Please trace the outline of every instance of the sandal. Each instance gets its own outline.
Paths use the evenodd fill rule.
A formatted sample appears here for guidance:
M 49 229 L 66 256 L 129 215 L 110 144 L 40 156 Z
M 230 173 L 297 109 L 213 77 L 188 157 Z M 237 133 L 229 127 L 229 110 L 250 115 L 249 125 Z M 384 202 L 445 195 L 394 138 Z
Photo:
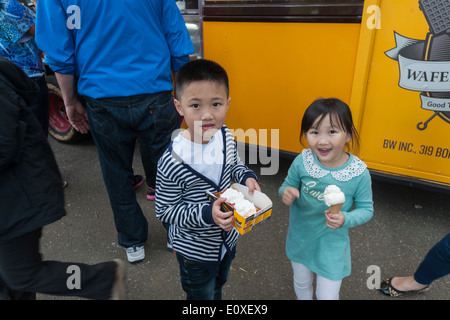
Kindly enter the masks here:
M 406 294 L 423 292 L 427 290 L 428 290 L 429 286 L 426 286 L 425 288 L 417 290 L 402 291 L 397 289 L 391 284 L 392 278 L 389 278 L 381 283 L 379 291 L 384 294 L 392 297 L 396 297 L 401 296 Z

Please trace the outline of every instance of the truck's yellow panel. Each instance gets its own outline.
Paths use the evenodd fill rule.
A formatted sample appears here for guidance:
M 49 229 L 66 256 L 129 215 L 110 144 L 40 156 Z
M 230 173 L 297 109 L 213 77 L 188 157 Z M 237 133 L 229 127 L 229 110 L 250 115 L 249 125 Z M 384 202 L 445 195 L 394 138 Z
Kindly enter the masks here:
M 359 24 L 275 23 L 225 22 L 204 22 L 204 57 L 216 61 L 225 67 L 229 75 L 231 103 L 226 123 L 232 129 L 279 129 L 279 149 L 294 152 L 300 152 L 299 133 L 302 115 L 307 106 L 316 98 L 334 96 L 349 103 L 359 36 Z
M 266 130 L 270 138 L 270 131 L 279 130 L 278 139 L 251 141 L 237 137 L 238 141 L 267 146 L 298 154 L 304 147 L 298 142 L 301 119 L 305 109 L 314 99 L 321 97 L 336 97 L 350 104 L 361 139 L 361 150 L 359 155 L 373 172 L 378 171 L 395 177 L 400 176 L 409 179 L 424 180 L 450 188 L 450 21 L 450 8 L 445 4 L 447 0 L 420 0 L 421 8 L 418 0 L 369 0 L 364 2 L 364 10 L 361 23 L 262 22 L 210 21 L 203 21 L 203 43 L 204 57 L 218 62 L 224 66 L 229 73 L 231 102 L 227 123 L 230 128 L 246 130 Z M 396 50 L 396 46 L 405 48 Z

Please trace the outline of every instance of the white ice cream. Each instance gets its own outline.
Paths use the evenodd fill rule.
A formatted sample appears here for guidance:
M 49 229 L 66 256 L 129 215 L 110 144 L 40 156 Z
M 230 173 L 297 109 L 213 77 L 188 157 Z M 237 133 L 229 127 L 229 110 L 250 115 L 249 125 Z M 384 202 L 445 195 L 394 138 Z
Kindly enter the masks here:
M 256 213 L 256 209 L 254 205 L 254 204 L 247 200 L 243 199 L 235 203 L 235 209 L 242 217 L 247 218 L 255 213 Z
M 246 218 L 250 216 L 255 213 L 256 213 L 256 209 L 253 203 L 245 199 L 243 194 L 237 190 L 230 188 L 221 194 L 221 197 L 226 198 L 228 203 L 233 204 L 235 209 L 242 217 Z
M 324 199 L 327 206 L 331 206 L 337 204 L 344 203 L 345 201 L 345 197 L 344 193 L 340 190 L 340 188 L 335 185 L 329 185 L 325 190 L 324 195 Z
M 235 203 L 239 202 L 239 201 L 244 199 L 244 195 L 240 192 L 239 191 L 232 188 L 229 188 L 221 194 L 221 197 L 226 198 L 228 203 L 234 204 Z

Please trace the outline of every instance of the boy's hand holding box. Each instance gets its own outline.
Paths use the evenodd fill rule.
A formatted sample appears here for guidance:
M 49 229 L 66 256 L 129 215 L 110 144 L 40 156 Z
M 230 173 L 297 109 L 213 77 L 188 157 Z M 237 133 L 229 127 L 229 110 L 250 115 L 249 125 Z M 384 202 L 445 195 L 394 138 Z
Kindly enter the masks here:
M 228 189 L 212 194 L 214 193 L 207 192 L 212 201 L 216 200 L 220 197 L 227 198 L 227 201 L 222 204 L 225 211 L 233 211 L 234 215 L 234 226 L 240 234 L 244 234 L 250 231 L 255 226 L 271 216 L 272 208 L 272 202 L 268 196 L 261 192 L 256 190 L 250 195 L 246 186 L 236 183 Z

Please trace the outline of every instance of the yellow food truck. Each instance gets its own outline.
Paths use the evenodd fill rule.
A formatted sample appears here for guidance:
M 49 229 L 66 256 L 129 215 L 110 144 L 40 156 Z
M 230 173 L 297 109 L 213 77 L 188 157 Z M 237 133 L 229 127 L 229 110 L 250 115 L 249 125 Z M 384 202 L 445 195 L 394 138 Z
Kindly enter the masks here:
M 337 97 L 350 105 L 361 141 L 361 149 L 358 155 L 367 165 L 374 176 L 393 178 L 398 181 L 450 191 L 450 0 L 357 0 L 339 1 L 270 0 L 190 1 L 177 1 L 186 22 L 199 57 L 216 61 L 226 68 L 229 75 L 231 103 L 227 118 L 227 125 L 235 130 L 236 139 L 246 146 L 264 148 L 282 155 L 297 155 L 303 148 L 299 141 L 301 119 L 304 111 L 311 102 L 320 97 Z

